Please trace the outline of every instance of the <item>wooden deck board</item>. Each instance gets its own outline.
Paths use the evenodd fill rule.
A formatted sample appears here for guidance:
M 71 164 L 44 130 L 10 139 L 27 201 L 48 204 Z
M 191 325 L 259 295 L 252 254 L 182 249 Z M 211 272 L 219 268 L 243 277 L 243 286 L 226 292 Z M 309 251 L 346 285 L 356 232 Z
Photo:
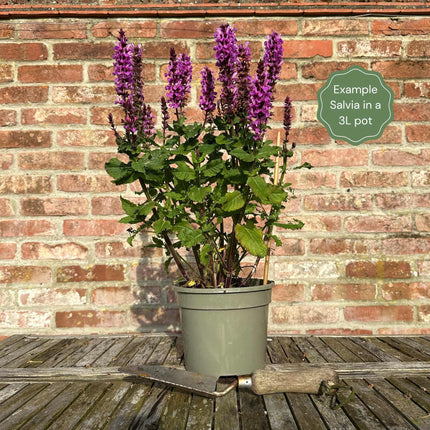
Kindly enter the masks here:
M 398 372 L 384 378 L 368 377 L 344 380 L 357 391 L 354 399 L 336 411 L 330 408 L 329 396 L 288 393 L 260 396 L 238 389 L 221 398 L 209 399 L 151 382 L 137 383 L 114 379 L 56 382 L 17 382 L 0 384 L 0 429 L 5 430 L 36 430 L 149 429 L 153 428 L 194 430 L 207 429 L 228 430 L 243 429 L 310 429 L 314 430 L 387 429 L 430 429 L 430 380 L 423 370 L 418 376 L 412 371 L 399 378 Z M 182 355 L 181 345 L 177 337 L 165 335 L 67 336 L 36 336 L 14 335 L 0 342 L 0 366 L 9 372 L 22 368 L 29 372 L 33 369 L 72 368 L 112 369 L 127 365 L 152 364 L 181 365 Z M 267 349 L 267 362 L 272 364 L 291 363 L 332 364 L 336 366 L 346 363 L 361 363 L 368 366 L 384 362 L 396 363 L 409 362 L 417 368 L 430 361 L 430 337 L 298 337 L 280 336 L 269 339 Z M 340 401 L 349 394 L 346 390 L 337 394 Z M 217 387 L 221 389 L 227 382 L 220 380 Z

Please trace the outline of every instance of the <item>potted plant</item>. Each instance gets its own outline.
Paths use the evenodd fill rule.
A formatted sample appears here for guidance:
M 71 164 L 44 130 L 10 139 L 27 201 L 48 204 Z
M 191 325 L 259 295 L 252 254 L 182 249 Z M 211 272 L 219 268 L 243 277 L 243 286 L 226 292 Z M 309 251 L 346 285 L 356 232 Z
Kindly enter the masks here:
M 216 32 L 214 49 L 218 76 L 206 65 L 201 72 L 199 106 L 202 112 L 202 122 L 186 122 L 186 107 L 190 94 L 192 78 L 192 66 L 189 55 L 171 50 L 167 72 L 166 98 L 161 98 L 160 130 L 156 131 L 151 107 L 145 102 L 142 75 L 142 46 L 128 43 L 125 33 L 121 29 L 114 51 L 114 71 L 117 102 L 123 109 L 122 132 L 118 131 L 110 114 L 109 121 L 115 135 L 119 153 L 126 156 L 125 162 L 115 158 L 106 163 L 106 169 L 116 185 L 138 182 L 144 202 L 138 204 L 121 197 L 122 206 L 126 214 L 119 222 L 131 225 L 129 243 L 141 232 L 151 232 L 152 246 L 163 248 L 167 256 L 166 267 L 173 261 L 181 274 L 176 290 L 180 305 L 186 369 L 214 375 L 246 374 L 264 366 L 267 329 L 267 316 L 273 282 L 252 279 L 260 260 L 269 256 L 270 244 L 281 245 L 281 241 L 273 232 L 274 226 L 295 230 L 303 225 L 297 220 L 282 224 L 279 219 L 284 202 L 293 195 L 290 184 L 284 182 L 288 158 L 292 156 L 293 144 L 288 149 L 288 138 L 291 122 L 291 100 L 287 97 L 284 103 L 284 136 L 282 145 L 265 139 L 274 97 L 275 86 L 281 71 L 283 49 L 281 36 L 273 31 L 266 39 L 264 57 L 259 61 L 254 78 L 250 76 L 251 56 L 249 45 L 238 43 L 234 28 L 222 24 Z M 276 178 L 272 175 L 276 164 Z

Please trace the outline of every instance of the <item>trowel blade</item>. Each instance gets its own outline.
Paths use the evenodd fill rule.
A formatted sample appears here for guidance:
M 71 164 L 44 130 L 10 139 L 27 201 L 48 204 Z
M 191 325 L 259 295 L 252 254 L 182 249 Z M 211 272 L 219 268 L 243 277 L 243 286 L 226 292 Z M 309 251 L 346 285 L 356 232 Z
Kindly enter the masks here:
M 156 382 L 160 382 L 164 384 L 207 397 L 216 397 L 216 386 L 218 379 L 217 377 L 184 370 L 180 368 L 152 365 L 143 365 L 145 366 L 123 367 L 119 369 L 122 372 Z

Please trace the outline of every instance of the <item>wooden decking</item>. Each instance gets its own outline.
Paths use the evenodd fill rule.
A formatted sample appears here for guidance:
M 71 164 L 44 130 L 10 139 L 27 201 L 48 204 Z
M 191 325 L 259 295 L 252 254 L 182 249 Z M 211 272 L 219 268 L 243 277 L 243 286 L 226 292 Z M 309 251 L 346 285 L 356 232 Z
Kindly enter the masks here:
M 277 394 L 260 396 L 244 391 L 234 391 L 223 397 L 213 400 L 148 382 L 135 383 L 119 380 L 40 383 L 17 382 L 0 384 L 0 428 L 4 430 L 15 429 L 24 430 L 51 429 L 56 430 L 91 429 L 217 429 L 221 430 L 248 429 L 302 429 L 306 430 L 331 429 L 430 429 L 430 379 L 424 376 L 355 379 L 344 381 L 355 389 L 356 396 L 339 410 L 330 408 L 330 397 L 304 394 Z M 117 367 L 127 365 L 156 364 L 177 365 L 181 363 L 180 341 L 177 337 L 164 335 L 80 336 L 66 337 L 17 335 L 0 342 L 0 367 L 8 368 L 63 367 Z M 268 340 L 267 359 L 271 363 L 298 362 L 324 363 L 361 362 L 395 362 L 430 361 L 430 337 L 382 337 L 378 338 L 330 337 L 275 337 Z M 346 389 L 338 392 L 339 400 L 348 395 Z

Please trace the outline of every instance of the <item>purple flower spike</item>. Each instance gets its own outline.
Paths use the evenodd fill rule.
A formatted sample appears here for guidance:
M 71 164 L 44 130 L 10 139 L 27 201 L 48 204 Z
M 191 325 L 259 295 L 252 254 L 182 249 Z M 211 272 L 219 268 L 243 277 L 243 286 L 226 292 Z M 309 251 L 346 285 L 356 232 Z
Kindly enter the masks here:
M 291 126 L 291 121 L 293 117 L 292 113 L 292 100 L 287 96 L 284 102 L 284 114 L 283 123 L 285 134 L 284 143 L 288 142 L 288 138 Z
M 244 115 L 245 118 L 248 110 L 249 102 L 249 94 L 251 82 L 251 78 L 249 74 L 251 58 L 251 51 L 249 47 L 248 42 L 244 45 L 240 44 L 239 49 L 239 58 L 237 78 L 237 104 L 239 113 Z
M 263 59 L 267 71 L 269 83 L 273 90 L 275 86 L 276 82 L 279 77 L 283 61 L 283 41 L 280 35 L 273 31 L 267 38 L 264 44 L 265 48 L 265 51 Z
M 171 108 L 182 110 L 185 105 L 186 105 L 187 99 L 191 89 L 192 69 L 192 63 L 187 53 L 176 55 L 175 50 L 171 47 L 170 56 L 170 60 L 166 75 L 168 83 L 166 87 L 166 95 Z
M 226 109 L 228 113 L 233 113 L 234 111 L 237 99 L 237 89 L 235 83 L 237 76 L 237 64 L 239 53 L 239 49 L 236 38 L 235 31 L 237 30 L 226 24 L 222 24 L 217 30 L 214 36 L 215 36 L 216 45 L 214 47 L 216 61 L 216 66 L 219 67 L 219 79 L 223 86 L 221 96 L 221 107 Z
M 165 134 L 168 127 L 168 121 L 170 118 L 167 105 L 166 99 L 163 97 L 161 97 L 161 103 L 162 121 L 163 137 L 165 137 Z
M 143 132 L 146 136 L 149 136 L 153 134 L 155 130 L 154 120 L 154 116 L 151 109 L 149 105 L 144 104 L 142 107 L 142 111 L 141 118 L 142 116 L 141 124 L 141 128 Z
M 206 65 L 201 73 L 201 87 L 202 87 L 200 99 L 199 106 L 205 113 L 207 116 L 212 114 L 216 107 L 215 101 L 214 101 L 217 94 L 215 90 L 215 80 L 212 71 Z
M 254 140 L 261 140 L 264 136 L 267 123 L 270 116 L 270 112 L 272 105 L 271 98 L 272 92 L 267 73 L 264 67 L 264 61 L 261 60 L 258 65 L 256 77 L 252 80 L 249 98 L 249 104 L 248 119 L 250 126 L 254 133 Z
M 118 41 L 114 48 L 114 73 L 115 78 L 114 82 L 116 91 L 118 98 L 117 103 L 123 105 L 125 104 L 128 96 L 133 87 L 133 56 L 130 47 L 127 43 L 127 39 L 123 30 L 121 29 L 119 33 Z

